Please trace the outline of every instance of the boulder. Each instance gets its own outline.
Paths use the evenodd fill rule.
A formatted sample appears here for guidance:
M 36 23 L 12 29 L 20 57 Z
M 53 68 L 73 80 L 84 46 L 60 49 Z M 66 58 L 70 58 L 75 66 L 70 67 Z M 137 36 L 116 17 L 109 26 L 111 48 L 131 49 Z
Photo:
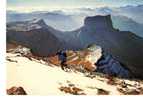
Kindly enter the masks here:
M 9 89 L 7 89 L 7 94 L 10 95 L 27 95 L 27 94 L 23 88 L 24 87 L 12 87 Z

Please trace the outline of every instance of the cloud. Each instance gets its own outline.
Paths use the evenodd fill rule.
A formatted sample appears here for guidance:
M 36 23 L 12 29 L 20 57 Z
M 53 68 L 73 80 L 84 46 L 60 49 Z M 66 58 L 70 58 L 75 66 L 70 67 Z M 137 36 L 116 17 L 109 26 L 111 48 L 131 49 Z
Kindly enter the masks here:
M 107 7 L 119 6 L 134 5 L 143 4 L 143 0 L 7 0 L 7 8 L 8 10 L 25 11 L 27 12 L 41 10 L 55 10 L 60 9 L 58 10 L 64 9 L 81 8 L 85 7 L 90 8 L 102 7 L 109 6 Z

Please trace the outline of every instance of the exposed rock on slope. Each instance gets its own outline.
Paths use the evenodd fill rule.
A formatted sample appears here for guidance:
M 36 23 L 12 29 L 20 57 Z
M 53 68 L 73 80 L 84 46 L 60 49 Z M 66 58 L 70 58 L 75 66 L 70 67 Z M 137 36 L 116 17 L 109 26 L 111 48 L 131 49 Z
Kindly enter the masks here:
M 120 77 L 125 78 L 131 78 L 131 74 L 129 70 L 127 69 L 121 64 L 111 56 L 109 55 L 104 55 L 102 54 L 103 52 L 100 46 L 98 46 L 91 44 L 93 45 L 87 46 L 89 47 L 83 50 L 77 51 L 67 51 L 65 52 L 67 56 L 66 61 L 66 68 L 78 71 L 85 73 L 87 72 L 91 74 L 92 75 L 94 75 L 96 72 L 100 72 L 108 75 Z M 58 59 L 58 55 L 56 56 L 50 57 L 48 58 L 49 62 L 55 65 L 60 66 L 61 59 Z
M 99 59 L 102 55 L 102 49 L 98 46 L 93 47 L 95 48 L 89 48 L 82 50 L 78 51 L 74 51 L 70 50 L 65 51 L 66 55 L 66 62 L 65 62 L 67 66 L 66 67 L 73 70 L 82 72 L 86 71 L 88 72 L 92 72 L 96 70 L 96 68 L 95 64 Z M 59 59 L 60 56 L 62 56 L 62 55 L 58 55 L 57 53 L 57 55 L 50 57 L 48 57 L 48 61 L 53 64 L 57 66 L 61 66 L 62 59 Z
M 96 64 L 97 68 L 96 71 L 99 72 L 103 73 L 108 75 L 115 76 L 123 78 L 132 78 L 133 77 L 129 70 L 125 68 L 126 67 L 112 57 L 111 55 L 105 55 L 107 56 L 103 55 L 102 56 L 98 61 Z
M 10 95 L 27 95 L 27 94 L 23 88 L 21 87 L 12 87 L 9 89 L 7 89 L 7 94 Z

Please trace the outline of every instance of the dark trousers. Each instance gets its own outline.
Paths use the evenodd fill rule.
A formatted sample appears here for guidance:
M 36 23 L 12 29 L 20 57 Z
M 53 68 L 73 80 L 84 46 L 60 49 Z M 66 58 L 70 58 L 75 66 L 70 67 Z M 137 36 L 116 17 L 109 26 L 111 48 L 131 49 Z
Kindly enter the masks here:
M 66 66 L 67 66 L 66 61 L 62 61 L 61 63 L 61 67 L 63 71 Z

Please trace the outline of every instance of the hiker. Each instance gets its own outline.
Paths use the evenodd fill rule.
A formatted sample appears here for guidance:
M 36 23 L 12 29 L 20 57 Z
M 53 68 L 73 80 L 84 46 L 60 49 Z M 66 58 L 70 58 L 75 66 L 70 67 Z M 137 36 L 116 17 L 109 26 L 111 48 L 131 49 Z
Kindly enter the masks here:
M 61 66 L 62 70 L 66 70 L 64 68 L 68 67 L 67 66 L 66 62 L 67 60 L 67 56 L 65 51 L 61 51 L 57 53 L 58 57 L 61 62 Z

